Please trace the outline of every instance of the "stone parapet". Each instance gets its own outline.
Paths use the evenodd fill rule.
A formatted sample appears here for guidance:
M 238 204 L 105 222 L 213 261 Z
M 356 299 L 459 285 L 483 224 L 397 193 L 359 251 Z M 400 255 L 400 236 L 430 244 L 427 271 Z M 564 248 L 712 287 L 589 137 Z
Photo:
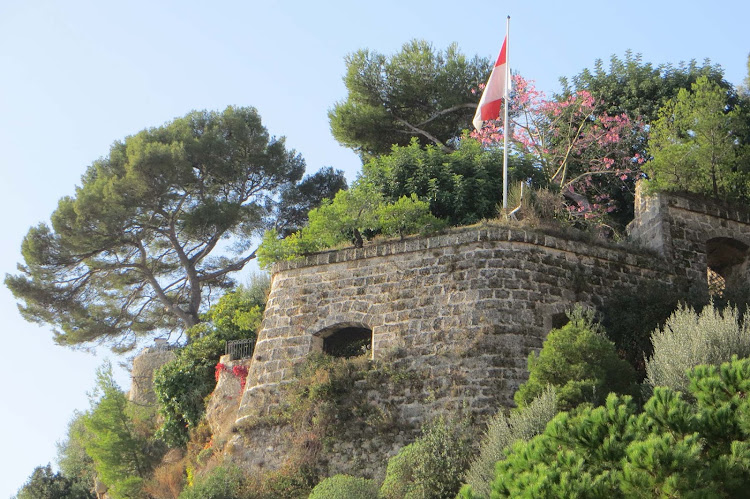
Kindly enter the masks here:
M 646 197 L 640 184 L 636 197 L 636 218 L 629 227 L 630 244 L 610 245 L 559 234 L 489 224 L 453 229 L 439 235 L 372 244 L 365 247 L 322 252 L 298 260 L 278 263 L 274 268 L 271 289 L 236 421 L 266 415 L 279 401 L 279 385 L 295 382 L 295 367 L 312 353 L 321 351 L 329 335 L 338 331 L 371 331 L 370 355 L 377 361 L 389 363 L 419 382 L 419 388 L 368 391 L 367 401 L 388 411 L 401 428 L 416 428 L 439 413 L 465 411 L 481 418 L 513 405 L 513 394 L 526 378 L 528 353 L 540 349 L 549 330 L 565 322 L 565 312 L 578 304 L 596 309 L 620 293 L 634 293 L 651 284 L 687 293 L 689 286 L 706 291 L 708 261 L 721 261 L 721 271 L 731 268 L 748 272 L 747 261 L 738 262 L 750 246 L 750 212 L 742 208 L 732 208 L 699 198 L 659 194 Z M 389 445 L 378 447 L 378 435 L 341 441 L 330 472 L 351 471 L 346 463 L 366 461 L 373 477 L 384 471 L 371 468 L 413 437 L 414 433 L 393 434 Z M 265 442 L 264 446 L 238 445 L 235 450 L 240 460 L 274 468 L 284 461 L 283 428 L 259 429 L 250 441 Z
M 372 331 L 372 358 L 395 364 L 425 381 L 421 391 L 393 394 L 377 402 L 392 407 L 395 419 L 416 428 L 439 413 L 466 410 L 480 417 L 493 414 L 502 406 L 513 406 L 513 394 L 527 376 L 526 364 L 529 353 L 540 348 L 549 329 L 576 303 L 596 308 L 611 295 L 651 282 L 673 285 L 671 266 L 645 249 L 594 244 L 528 230 L 488 226 L 455 229 L 438 236 L 386 242 L 362 248 L 321 253 L 296 261 L 280 263 L 275 269 L 271 289 L 237 419 L 266 414 L 277 402 L 278 383 L 294 380 L 295 366 L 321 347 L 320 334 L 338 327 L 364 327 Z
M 634 221 L 628 226 L 629 236 L 645 247 L 655 250 L 673 265 L 675 275 L 689 282 L 693 292 L 699 295 L 708 293 L 707 273 L 711 256 L 709 248 L 719 247 L 723 244 L 750 246 L 750 210 L 744 206 L 732 205 L 690 194 L 657 193 L 647 194 L 645 190 L 645 184 L 643 180 L 637 185 Z M 745 281 L 747 276 L 743 275 Z

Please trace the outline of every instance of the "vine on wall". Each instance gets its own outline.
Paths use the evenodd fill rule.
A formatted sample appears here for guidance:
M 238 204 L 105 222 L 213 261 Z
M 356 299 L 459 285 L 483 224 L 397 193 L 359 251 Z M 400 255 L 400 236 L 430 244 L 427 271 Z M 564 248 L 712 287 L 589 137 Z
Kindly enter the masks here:
M 223 371 L 229 372 L 240 380 L 240 393 L 243 392 L 246 384 L 248 372 L 248 367 L 241 365 L 236 365 L 231 368 L 231 371 L 224 363 L 218 362 L 215 367 L 215 378 L 218 383 L 220 376 Z

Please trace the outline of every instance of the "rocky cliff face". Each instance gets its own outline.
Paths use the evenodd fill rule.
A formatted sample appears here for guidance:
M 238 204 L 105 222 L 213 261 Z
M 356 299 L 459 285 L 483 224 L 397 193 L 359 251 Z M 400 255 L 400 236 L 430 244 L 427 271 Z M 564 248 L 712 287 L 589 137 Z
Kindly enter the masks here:
M 227 440 L 231 433 L 235 422 L 247 375 L 247 369 L 252 359 L 231 360 L 230 355 L 223 355 L 217 365 L 220 365 L 216 388 L 211 395 L 206 408 L 206 418 L 211 429 L 214 439 Z
M 175 352 L 165 347 L 161 346 L 159 347 L 149 347 L 142 350 L 133 360 L 133 365 L 131 373 L 131 387 L 128 397 L 130 401 L 140 405 L 150 406 L 155 404 L 156 400 L 155 394 L 153 388 L 153 378 L 154 374 L 157 369 L 175 358 Z

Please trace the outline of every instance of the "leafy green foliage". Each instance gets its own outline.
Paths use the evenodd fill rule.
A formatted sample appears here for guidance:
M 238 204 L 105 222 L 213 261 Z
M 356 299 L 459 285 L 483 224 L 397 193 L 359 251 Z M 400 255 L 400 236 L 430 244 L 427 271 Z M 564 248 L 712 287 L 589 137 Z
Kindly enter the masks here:
M 278 207 L 282 190 L 287 193 L 303 174 L 305 163 L 297 153 L 286 149 L 283 139 L 270 138 L 255 108 L 228 108 L 222 112 L 194 112 L 160 127 L 148 129 L 114 144 L 106 157 L 94 162 L 86 171 L 74 196 L 62 198 L 51 218 L 51 227 L 43 223 L 30 229 L 21 246 L 25 263 L 17 275 L 6 275 L 5 283 L 20 301 L 24 318 L 57 327 L 56 340 L 61 345 L 74 345 L 103 340 L 124 351 L 134 347 L 137 337 L 164 331 L 183 330 L 196 324 L 212 292 L 234 285 L 228 275 L 243 268 L 255 255 L 249 248 L 251 234 L 274 224 L 274 217 L 282 213 L 289 224 L 298 224 L 301 218 Z M 310 179 L 304 193 L 284 198 L 301 209 L 314 204 L 316 178 Z M 341 176 L 334 172 L 321 173 L 322 183 L 334 189 Z
M 549 424 L 543 434 L 527 442 L 516 443 L 505 460 L 499 462 L 492 490 L 493 497 L 742 497 L 750 484 L 750 450 L 748 417 L 750 404 L 746 395 L 750 387 L 750 359 L 739 360 L 735 357 L 731 362 L 716 366 L 699 366 L 690 373 L 690 391 L 696 402 L 693 406 L 684 401 L 679 393 L 659 386 L 640 414 L 630 397 L 611 394 L 603 407 L 582 406 L 570 413 L 560 413 Z
M 702 76 L 692 85 L 691 90 L 683 89 L 659 111 L 659 119 L 655 121 L 651 132 L 650 151 L 654 159 L 643 167 L 650 178 L 649 190 L 688 191 L 725 200 L 746 200 L 750 191 L 750 173 L 746 164 L 747 146 L 740 141 L 736 132 L 744 126 L 739 120 L 741 110 L 730 106 L 731 95 L 724 88 Z
M 87 434 L 84 422 L 85 414 L 76 411 L 73 416 L 68 425 L 66 438 L 57 444 L 57 461 L 61 472 L 63 476 L 73 478 L 81 483 L 86 485 L 86 490 L 92 489 L 96 475 L 94 462 L 86 452 L 85 446 L 85 442 L 92 437 Z
M 460 142 L 456 151 L 448 153 L 436 146 L 422 147 L 415 138 L 407 147 L 394 146 L 391 153 L 371 160 L 363 168 L 363 175 L 350 190 L 338 192 L 332 201 L 323 204 L 309 213 L 309 224 L 300 231 L 280 240 L 278 231 L 267 231 L 257 253 L 260 264 L 266 267 L 274 262 L 293 259 L 305 254 L 351 242 L 356 247 L 362 247 L 368 237 L 379 234 L 404 236 L 409 233 L 438 231 L 448 224 L 467 224 L 496 216 L 498 203 L 502 201 L 502 156 L 498 150 L 484 151 L 479 142 L 465 137 Z M 528 161 L 519 157 L 511 159 L 511 181 L 534 179 L 543 185 L 544 180 Z
M 213 378 L 214 367 L 219 356 L 224 353 L 225 341 L 211 335 L 194 341 L 179 353 L 177 358 L 158 369 L 154 377 L 154 390 L 156 395 L 159 413 L 164 420 L 159 430 L 159 436 L 171 447 L 183 446 L 188 442 L 188 430 L 197 426 L 205 411 L 205 397 L 212 392 L 216 384 Z
M 471 224 L 483 218 L 494 218 L 497 214 L 497 205 L 502 202 L 502 152 L 496 149 L 485 151 L 479 142 L 466 137 L 461 139 L 456 150 L 450 153 L 434 146 L 422 147 L 415 139 L 407 146 L 394 146 L 390 153 L 371 160 L 363 166 L 363 175 L 386 200 L 393 201 L 415 194 L 418 198 L 429 201 L 431 213 L 438 218 L 445 219 L 452 225 Z M 542 175 L 520 157 L 509 158 L 509 175 L 513 183 L 531 178 L 544 185 Z
M 28 480 L 18 492 L 16 499 L 95 499 L 96 495 L 88 490 L 87 484 L 75 477 L 69 477 L 59 473 L 53 473 L 50 465 L 36 467 Z
M 339 474 L 325 479 L 315 486 L 311 492 L 308 499 L 378 499 L 378 487 L 374 480 Z
M 267 269 L 274 262 L 294 259 L 305 254 L 336 246 L 350 240 L 359 248 L 364 244 L 363 232 L 372 231 L 377 225 L 375 212 L 382 198 L 370 188 L 369 184 L 359 184 L 346 191 L 339 191 L 331 201 L 324 201 L 320 207 L 311 211 L 308 226 L 280 240 L 276 230 L 267 231 L 257 252 L 260 265 Z
M 382 198 L 368 182 L 359 182 L 351 189 L 347 191 L 340 191 L 331 202 L 325 202 L 318 208 L 310 212 L 309 224 L 302 232 L 302 237 L 325 247 L 331 247 L 348 240 L 354 243 L 355 247 L 362 247 L 364 234 L 378 230 L 376 211 L 382 202 Z
M 306 176 L 299 184 L 291 185 L 282 192 L 278 218 L 275 226 L 284 236 L 289 235 L 299 230 L 306 224 L 309 211 L 317 207 L 323 199 L 333 199 L 338 191 L 347 189 L 346 180 L 341 170 L 334 170 L 330 167 L 326 167 L 312 175 Z
M 652 335 L 653 355 L 646 362 L 647 382 L 651 387 L 664 386 L 687 394 L 689 383 L 687 371 L 699 365 L 718 365 L 731 359 L 734 354 L 742 358 L 750 356 L 750 324 L 736 308 L 726 308 L 722 311 L 710 303 L 699 313 L 685 306 L 680 306 L 668 319 L 662 328 L 655 330 Z
M 453 420 L 440 416 L 423 428 L 423 434 L 413 443 L 406 446 L 395 456 L 389 460 L 385 479 L 380 491 L 380 496 L 385 499 L 429 499 L 454 498 L 460 487 L 462 474 L 468 468 L 472 452 L 471 444 L 472 436 L 469 420 Z
M 149 435 L 140 432 L 130 413 L 129 403 L 124 392 L 119 389 L 112 376 L 111 366 L 105 364 L 97 373 L 97 385 L 92 397 L 92 409 L 83 418 L 83 424 L 88 435 L 84 445 L 87 454 L 92 458 L 98 477 L 109 487 L 108 494 L 115 499 L 122 498 L 145 497 L 142 487 L 151 470 L 161 456 L 158 446 L 154 447 L 149 440 Z
M 228 465 L 223 465 L 213 469 L 208 473 L 204 475 L 196 477 L 193 485 L 185 489 L 179 496 L 180 499 L 245 499 L 248 480 L 242 470 L 236 466 Z
M 402 239 L 407 233 L 435 231 L 444 227 L 444 223 L 429 213 L 428 203 L 420 200 L 415 196 L 403 197 L 391 203 L 385 201 L 369 182 L 362 180 L 349 190 L 338 192 L 332 201 L 324 201 L 321 206 L 310 211 L 308 225 L 299 231 L 280 240 L 276 231 L 267 231 L 257 252 L 260 265 L 267 267 L 277 261 L 290 260 L 309 253 L 351 242 L 356 247 L 363 247 L 365 238 L 381 233 L 399 235 Z
M 472 463 L 466 474 L 466 485 L 462 490 L 462 494 L 466 495 L 470 491 L 474 497 L 490 497 L 490 485 L 495 475 L 495 464 L 506 457 L 505 450 L 518 441 L 527 441 L 544 431 L 547 424 L 557 413 L 558 400 L 553 387 L 548 387 L 539 396 L 524 407 L 512 410 L 508 416 L 502 409 L 490 422 L 485 435 L 480 444 L 479 454 Z
M 388 153 L 393 145 L 406 145 L 415 137 L 421 145 L 433 144 L 444 148 L 465 129 L 469 128 L 480 95 L 471 92 L 487 80 L 491 66 L 487 59 L 467 59 L 454 43 L 444 51 L 436 51 L 426 41 L 414 40 L 403 45 L 401 52 L 389 57 L 369 50 L 360 50 L 346 57 L 347 72 L 344 81 L 348 91 L 347 99 L 335 104 L 329 115 L 332 134 L 342 145 L 352 148 L 364 158 Z
M 215 388 L 214 368 L 220 356 L 224 354 L 227 340 L 255 339 L 265 306 L 267 289 L 269 284 L 267 277 L 257 276 L 249 289 L 242 288 L 224 295 L 203 317 L 203 322 L 194 327 L 190 333 L 199 337 L 177 352 L 176 358 L 159 369 L 154 376 L 154 389 L 163 422 L 158 434 L 170 447 L 182 446 L 187 443 L 189 429 L 197 427 L 205 411 L 205 399 Z
M 628 393 L 633 389 L 634 373 L 628 363 L 618 357 L 613 343 L 607 339 L 601 326 L 594 322 L 593 313 L 584 311 L 579 307 L 569 314 L 570 322 L 561 328 L 552 330 L 545 341 L 541 352 L 530 354 L 528 361 L 529 380 L 520 386 L 513 398 L 519 407 L 524 407 L 541 395 L 549 384 L 554 387 L 558 397 L 560 409 L 567 410 L 585 402 L 597 405 L 603 403 L 609 392 Z
M 416 233 L 423 229 L 424 227 L 437 222 L 434 216 L 429 213 L 429 205 L 426 201 L 422 201 L 417 198 L 416 194 L 412 194 L 410 197 L 404 196 L 392 203 L 382 203 L 376 211 L 375 215 L 379 221 L 378 225 L 383 234 L 389 236 L 397 235 L 403 240 L 406 235 Z
M 389 459 L 387 467 L 384 481 L 380 489 L 379 496 L 384 499 L 394 499 L 414 497 L 416 494 L 414 480 L 414 472 L 413 463 L 416 459 L 419 449 L 414 443 L 407 445 L 400 449 L 398 453 Z
M 285 237 L 281 238 L 277 230 L 272 229 L 265 232 L 261 243 L 256 253 L 257 253 L 259 266 L 264 269 L 269 269 L 275 262 L 288 261 L 293 260 L 303 255 L 320 250 L 319 246 L 303 238 L 301 231 L 296 232 Z
M 605 68 L 604 62 L 600 59 L 596 60 L 593 69 L 586 69 L 571 78 L 571 83 L 565 78 L 561 78 L 564 96 L 584 89 L 589 92 L 600 102 L 601 110 L 613 116 L 625 112 L 632 118 L 640 117 L 649 123 L 657 119 L 659 109 L 676 96 L 681 89 L 688 89 L 702 76 L 728 90 L 732 86 L 723 79 L 723 70 L 717 65 L 712 65 L 707 59 L 701 66 L 694 60 L 674 66 L 670 64 L 655 65 L 643 61 L 641 55 L 627 51 L 623 60 L 612 54 L 609 63 L 609 68 Z

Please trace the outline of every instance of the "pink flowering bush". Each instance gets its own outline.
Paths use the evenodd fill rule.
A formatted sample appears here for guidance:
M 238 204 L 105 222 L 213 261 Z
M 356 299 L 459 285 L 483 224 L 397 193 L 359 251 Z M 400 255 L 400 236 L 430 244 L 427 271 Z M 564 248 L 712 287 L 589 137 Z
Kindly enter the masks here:
M 631 120 L 626 113 L 613 116 L 597 111 L 597 102 L 588 91 L 580 91 L 550 100 L 529 81 L 518 75 L 514 75 L 508 126 L 510 154 L 519 155 L 532 158 L 535 167 L 542 171 L 549 187 L 562 194 L 568 211 L 572 216 L 587 219 L 599 219 L 619 208 L 614 194 L 619 190 L 630 190 L 646 158 L 634 152 L 636 143 L 643 134 L 643 121 Z M 471 134 L 487 148 L 499 147 L 506 133 L 501 119 L 486 123 L 482 129 Z

